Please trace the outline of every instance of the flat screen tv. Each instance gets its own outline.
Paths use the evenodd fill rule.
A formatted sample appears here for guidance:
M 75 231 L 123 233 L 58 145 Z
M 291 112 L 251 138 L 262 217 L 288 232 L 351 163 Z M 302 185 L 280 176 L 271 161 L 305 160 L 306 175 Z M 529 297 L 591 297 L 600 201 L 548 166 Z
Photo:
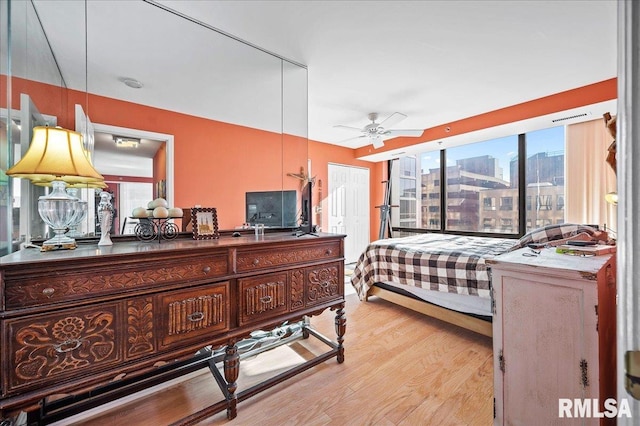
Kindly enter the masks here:
M 268 191 L 246 192 L 246 222 L 251 225 L 262 224 L 266 227 L 278 227 L 293 228 L 297 227 L 297 191 L 293 190 L 287 190 L 283 191 Z

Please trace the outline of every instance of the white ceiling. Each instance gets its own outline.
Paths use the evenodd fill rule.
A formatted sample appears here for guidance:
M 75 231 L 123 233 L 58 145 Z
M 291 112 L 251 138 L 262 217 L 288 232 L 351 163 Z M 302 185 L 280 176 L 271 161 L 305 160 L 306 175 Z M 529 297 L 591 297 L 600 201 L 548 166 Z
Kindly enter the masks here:
M 176 1 L 162 0 L 163 4 L 308 66 L 309 76 L 309 138 L 335 144 L 352 134 L 332 127 L 339 124 L 361 127 L 367 124 L 367 112 L 378 112 L 383 118 L 398 110 L 408 115 L 398 128 L 426 128 L 611 78 L 616 76 L 616 1 L 479 1 Z M 355 147 L 362 143 L 357 139 L 349 145 Z
M 160 0 L 161 4 L 308 67 L 308 135 L 310 139 L 354 148 L 363 144 L 362 140 L 340 143 L 354 134 L 332 127 L 339 124 L 360 127 L 368 123 L 367 114 L 376 111 L 383 118 L 396 111 L 409 115 L 396 128 L 423 129 L 616 77 L 616 1 L 604 1 L 308 1 L 212 1 Z M 68 85 L 81 91 L 88 85 L 90 92 L 132 91 L 116 79 L 125 76 L 138 78 L 146 85 L 136 93 L 135 102 L 167 108 L 161 101 L 175 89 L 188 94 L 193 83 L 194 94 L 204 90 L 199 75 L 210 75 L 217 66 L 213 59 L 200 54 L 201 37 L 210 30 L 200 27 L 188 36 L 183 26 L 163 27 L 154 37 L 167 36 L 160 52 L 164 61 L 163 71 L 174 71 L 173 64 L 189 58 L 191 75 L 174 75 L 171 84 L 157 87 L 154 75 L 143 70 L 146 61 L 134 59 L 147 53 L 144 47 L 132 44 L 132 35 L 152 31 L 148 25 L 165 11 L 140 2 L 89 2 L 90 9 L 102 5 L 101 13 L 90 13 L 88 36 L 108 30 L 98 49 L 89 51 L 89 67 L 105 70 L 102 74 L 92 71 L 87 85 L 84 78 L 85 69 L 77 61 L 84 48 L 81 36 L 84 28 L 43 23 Z M 215 96 L 216 105 L 194 101 L 187 96 L 170 109 L 208 117 L 216 107 L 217 119 L 238 123 L 264 118 L 266 123 L 251 126 L 267 129 L 270 107 L 264 105 L 233 111 L 235 93 Z M 83 16 L 84 10 L 77 7 L 78 2 L 55 2 L 36 0 L 36 6 L 43 14 L 61 19 L 68 15 Z M 237 62 L 245 68 L 257 67 L 245 57 L 237 56 Z M 133 58 L 123 61 L 114 59 L 127 50 Z M 77 9 L 70 11 L 64 9 L 73 3 Z M 249 85 L 246 91 L 257 90 Z

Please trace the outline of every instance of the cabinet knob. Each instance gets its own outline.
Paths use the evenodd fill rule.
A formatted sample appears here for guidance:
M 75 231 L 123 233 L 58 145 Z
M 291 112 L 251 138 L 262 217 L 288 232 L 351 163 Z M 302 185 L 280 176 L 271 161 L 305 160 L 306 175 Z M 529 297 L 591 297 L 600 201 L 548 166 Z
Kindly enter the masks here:
M 192 322 L 196 322 L 202 320 L 204 317 L 204 313 L 202 312 L 194 312 L 194 313 L 187 315 L 187 319 Z
M 42 294 L 47 297 L 51 297 L 54 294 L 55 290 L 54 288 L 49 287 L 42 290 Z
M 264 296 L 260 298 L 260 300 L 263 304 L 267 304 L 271 302 L 272 300 L 272 296 Z
M 332 249 L 327 249 L 325 252 L 326 255 L 331 255 L 332 253 Z
M 202 269 L 205 274 L 210 272 L 211 271 L 211 267 L 210 266 L 206 266 Z
M 259 259 L 255 258 L 257 259 L 254 259 L 252 263 L 253 263 L 254 266 L 259 264 L 260 260 L 259 262 Z

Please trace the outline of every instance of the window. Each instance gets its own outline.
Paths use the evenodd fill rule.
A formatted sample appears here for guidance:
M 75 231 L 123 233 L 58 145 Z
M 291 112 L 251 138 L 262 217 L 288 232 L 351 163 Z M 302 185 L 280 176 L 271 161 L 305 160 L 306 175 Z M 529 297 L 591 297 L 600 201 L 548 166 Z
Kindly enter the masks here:
M 484 210 L 495 210 L 495 199 L 490 197 L 484 197 L 483 202 Z
M 416 179 L 410 179 L 400 178 L 401 197 L 405 197 L 416 198 Z
M 512 136 L 504 138 L 497 139 L 446 149 L 446 156 L 447 166 L 445 170 L 446 180 L 447 230 L 452 230 L 478 232 L 486 232 L 486 218 L 500 220 L 502 214 L 498 207 L 499 200 L 517 195 L 517 181 L 517 177 L 511 171 L 513 167 L 517 168 L 518 136 Z M 509 220 L 514 220 L 511 214 L 507 212 Z M 517 233 L 517 216 L 515 228 Z M 498 230 L 491 232 L 502 232 Z
M 417 223 L 416 220 L 417 218 L 415 209 L 416 205 L 415 201 L 411 200 L 400 200 L 400 227 L 416 227 Z
M 528 133 L 459 146 L 436 152 L 428 152 L 412 157 L 408 164 L 415 164 L 420 173 L 413 177 L 407 168 L 392 184 L 393 191 L 402 197 L 413 196 L 418 204 L 416 221 L 424 229 L 438 230 L 443 224 L 446 231 L 519 234 L 540 226 L 564 222 L 564 190 L 565 172 L 564 127 L 560 126 Z M 401 181 L 405 178 L 414 180 L 420 184 L 414 188 Z M 400 215 L 404 220 L 413 215 L 407 205 L 408 210 Z M 520 213 L 524 209 L 525 223 L 520 223 Z M 523 168 L 526 178 L 518 176 Z M 420 190 L 420 194 L 413 193 Z
M 526 218 L 538 227 L 554 223 L 564 222 L 564 167 L 565 157 L 564 153 L 565 133 L 564 127 L 561 126 L 532 132 L 525 134 L 527 158 L 526 163 L 526 184 L 527 206 Z M 554 200 L 556 201 L 554 210 Z
M 402 157 L 400 160 L 400 177 L 411 177 L 416 178 L 416 157 Z
M 500 219 L 501 224 L 502 232 L 510 233 L 514 231 L 513 228 L 513 219 L 503 218 Z
M 552 210 L 551 195 L 537 195 L 536 198 L 536 206 L 537 210 Z
M 440 193 L 441 189 L 440 182 L 440 171 L 438 163 L 435 159 L 440 159 L 440 152 L 430 152 L 419 155 L 421 166 L 422 174 L 420 178 L 423 193 L 422 200 L 422 210 L 423 214 L 421 219 L 422 223 L 422 228 L 433 230 L 440 230 Z
M 505 210 L 509 211 L 513 210 L 513 197 L 509 196 L 510 197 L 502 197 L 501 200 L 500 206 L 500 210 Z

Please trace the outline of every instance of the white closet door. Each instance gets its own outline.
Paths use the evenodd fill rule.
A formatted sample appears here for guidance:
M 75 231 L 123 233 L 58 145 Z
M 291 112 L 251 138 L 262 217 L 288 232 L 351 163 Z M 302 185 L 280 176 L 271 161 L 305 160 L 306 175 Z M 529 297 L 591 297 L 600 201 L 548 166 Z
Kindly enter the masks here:
M 329 164 L 329 195 L 328 199 L 329 217 L 329 227 L 328 232 L 346 234 L 345 243 L 345 263 L 351 263 L 356 261 L 369 242 L 369 170 L 363 168 Z

